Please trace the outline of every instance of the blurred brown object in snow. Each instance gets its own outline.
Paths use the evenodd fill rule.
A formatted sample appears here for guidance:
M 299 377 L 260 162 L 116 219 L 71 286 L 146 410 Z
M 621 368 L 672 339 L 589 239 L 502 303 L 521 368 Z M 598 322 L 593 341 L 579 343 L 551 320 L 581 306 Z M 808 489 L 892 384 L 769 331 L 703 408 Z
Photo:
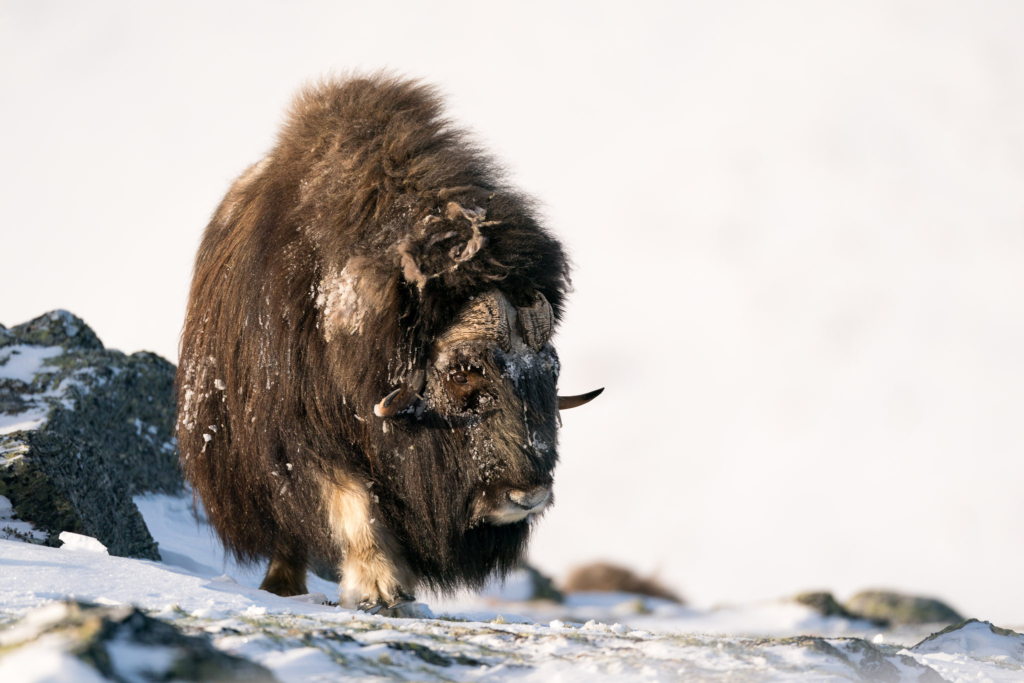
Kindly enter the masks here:
M 653 576 L 646 578 L 640 577 L 628 568 L 604 562 L 597 562 L 574 568 L 570 573 L 562 588 L 564 593 L 588 591 L 601 592 L 618 592 L 631 593 L 669 600 L 684 605 L 684 600 L 673 591 L 664 586 Z

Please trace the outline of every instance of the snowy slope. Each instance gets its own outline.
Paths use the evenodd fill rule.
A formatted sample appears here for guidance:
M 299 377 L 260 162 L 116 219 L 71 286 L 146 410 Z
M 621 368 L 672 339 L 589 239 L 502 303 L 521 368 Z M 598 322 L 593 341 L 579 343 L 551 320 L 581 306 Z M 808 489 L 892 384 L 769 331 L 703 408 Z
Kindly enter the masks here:
M 65 598 L 106 605 L 133 604 L 189 632 L 208 635 L 218 649 L 261 663 L 286 683 L 364 678 L 374 680 L 538 681 L 725 680 L 764 681 L 803 680 L 828 681 L 873 680 L 872 673 L 886 673 L 885 681 L 921 681 L 928 668 L 941 673 L 946 681 L 1010 681 L 1024 678 L 1023 636 L 977 623 L 910 649 L 876 638 L 871 642 L 832 635 L 826 638 L 769 639 L 711 635 L 722 622 L 712 615 L 689 614 L 689 622 L 667 621 L 664 633 L 636 627 L 629 616 L 578 623 L 555 620 L 540 624 L 525 616 L 493 616 L 468 613 L 436 617 L 423 605 L 420 619 L 391 619 L 275 596 L 240 584 L 228 576 L 209 578 L 159 563 L 115 557 L 100 553 L 44 547 L 0 540 L 0 621 L 9 622 L 39 606 Z M 98 681 L 54 641 L 41 641 L 0 655 L 0 680 L 13 683 Z M 756 608 L 749 615 L 760 629 L 787 631 L 794 625 L 794 608 L 769 614 Z M 132 654 L 137 671 L 159 666 L 161 652 Z M 843 625 L 812 619 L 805 609 L 800 625 L 841 631 Z M 14 632 L 0 628 L 0 644 Z M 657 616 L 648 616 L 643 625 L 657 625 Z M 695 630 L 677 630 L 684 622 Z M 734 626 L 745 617 L 733 615 Z
M 310 589 L 323 594 L 284 599 L 254 588 L 261 578 L 260 568 L 242 569 L 224 557 L 208 526 L 194 518 L 188 498 L 149 494 L 136 499 L 165 559 L 162 563 L 111 556 L 105 553 L 0 540 L 0 679 L 5 683 L 72 682 L 99 680 L 56 639 L 44 639 L 17 647 L 19 630 L 4 627 L 29 614 L 36 624 L 48 617 L 36 609 L 67 598 L 102 605 L 133 605 L 188 632 L 211 638 L 216 648 L 266 666 L 281 681 L 381 680 L 530 681 L 808 680 L 823 681 L 880 680 L 895 682 L 927 681 L 929 669 L 949 681 L 1024 681 L 1024 636 L 976 622 L 913 645 L 928 633 L 880 631 L 865 622 L 821 617 L 805 606 L 780 601 L 702 610 L 626 594 L 571 594 L 564 605 L 522 602 L 515 575 L 504 586 L 494 585 L 480 596 L 443 601 L 425 595 L 418 619 L 389 619 L 320 604 L 338 588 L 311 575 Z M 144 680 L 146 667 L 157 667 L 167 657 L 156 648 L 132 650 L 125 664 Z

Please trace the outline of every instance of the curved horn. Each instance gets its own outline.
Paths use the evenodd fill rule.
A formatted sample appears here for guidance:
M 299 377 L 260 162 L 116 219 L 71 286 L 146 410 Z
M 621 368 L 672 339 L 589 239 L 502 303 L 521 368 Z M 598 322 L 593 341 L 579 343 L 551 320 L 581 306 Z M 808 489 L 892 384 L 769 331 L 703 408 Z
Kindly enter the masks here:
M 537 352 L 551 338 L 554 327 L 554 315 L 550 304 L 541 292 L 535 292 L 535 301 L 530 307 L 521 307 L 517 309 L 517 328 L 524 342 Z
M 384 418 L 389 418 L 409 409 L 421 398 L 420 394 L 425 383 L 425 373 L 421 370 L 417 370 L 410 374 L 408 382 L 389 393 L 374 406 L 373 411 L 376 416 Z
M 562 396 L 558 396 L 558 410 L 566 410 L 581 406 L 591 401 L 603 392 L 605 388 L 601 388 L 596 390 L 580 395 L 566 397 Z
M 384 418 L 390 418 L 409 408 L 417 398 L 415 392 L 409 391 L 408 387 L 404 386 L 394 390 L 387 395 L 378 403 L 374 407 L 373 411 L 376 416 Z

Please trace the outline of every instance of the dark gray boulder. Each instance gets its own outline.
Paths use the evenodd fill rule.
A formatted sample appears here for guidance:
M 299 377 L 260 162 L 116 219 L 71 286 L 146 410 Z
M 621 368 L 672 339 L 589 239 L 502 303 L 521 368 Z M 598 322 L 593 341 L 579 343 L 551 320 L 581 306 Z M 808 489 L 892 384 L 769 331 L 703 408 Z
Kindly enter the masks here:
M 833 616 L 850 619 L 857 618 L 836 601 L 832 593 L 824 591 L 811 591 L 798 594 L 792 598 L 794 602 L 804 605 L 813 609 L 823 616 Z
M 565 599 L 564 595 L 555 585 L 552 579 L 533 566 L 527 563 L 523 563 L 520 568 L 525 571 L 528 576 L 532 589 L 531 600 L 547 600 L 558 603 L 563 603 Z
M 153 353 L 141 352 L 130 355 L 104 348 L 97 336 L 82 320 L 65 311 L 55 311 L 10 329 L 0 328 L 0 494 L 8 497 L 18 518 L 30 522 L 47 535 L 46 544 L 57 545 L 60 531 L 70 531 L 98 538 L 113 555 L 159 560 L 158 549 L 131 497 L 146 492 L 174 493 L 183 490 L 173 435 L 175 407 L 173 397 L 174 365 Z
M 848 601 L 845 606 L 850 613 L 875 623 L 894 626 L 939 623 L 954 623 L 964 621 L 963 617 L 949 606 L 937 599 L 911 596 L 889 591 L 871 590 L 858 593 Z

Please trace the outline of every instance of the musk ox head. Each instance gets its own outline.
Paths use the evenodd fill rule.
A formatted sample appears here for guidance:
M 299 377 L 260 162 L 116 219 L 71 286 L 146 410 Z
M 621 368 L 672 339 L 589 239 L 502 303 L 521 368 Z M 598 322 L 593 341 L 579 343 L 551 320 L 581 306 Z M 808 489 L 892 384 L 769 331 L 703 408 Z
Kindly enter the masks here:
M 426 344 L 424 353 L 397 355 L 403 362 L 390 363 L 389 381 L 362 422 L 372 442 L 374 495 L 382 516 L 401 546 L 404 558 L 418 578 L 440 590 L 482 583 L 495 569 L 508 570 L 521 560 L 531 521 L 553 504 L 553 471 L 556 465 L 559 410 L 583 405 L 602 391 L 574 397 L 558 397 L 559 359 L 551 340 L 555 325 L 554 310 L 542 292 L 530 289 L 516 293 L 516 303 L 497 286 L 470 296 Z M 378 311 L 389 311 L 386 280 L 364 259 L 356 256 L 319 288 L 317 302 L 322 313 L 324 341 L 342 356 L 359 341 L 372 341 Z M 408 258 L 402 279 L 418 282 L 417 275 L 409 276 Z M 473 245 L 452 247 L 457 254 L 465 254 Z
M 390 417 L 411 412 L 415 419 L 422 419 L 425 410 L 451 432 L 464 434 L 463 451 L 469 455 L 467 484 L 473 487 L 465 504 L 468 528 L 482 524 L 504 525 L 523 521 L 543 511 L 552 501 L 552 473 L 556 460 L 556 441 L 558 358 L 549 342 L 554 318 L 549 304 L 540 292 L 531 306 L 517 308 L 497 289 L 471 300 L 433 346 L 426 373 L 416 373 L 412 384 L 394 390 L 374 408 L 377 416 Z

